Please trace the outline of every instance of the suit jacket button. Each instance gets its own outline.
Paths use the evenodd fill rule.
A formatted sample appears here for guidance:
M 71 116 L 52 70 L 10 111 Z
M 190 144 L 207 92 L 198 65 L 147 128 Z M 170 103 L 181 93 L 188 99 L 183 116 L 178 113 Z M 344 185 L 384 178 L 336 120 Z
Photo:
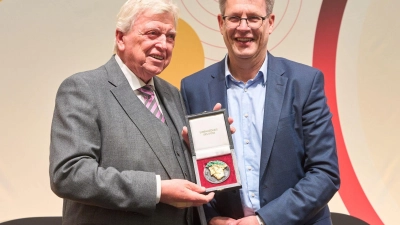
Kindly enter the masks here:
M 180 156 L 179 152 L 177 151 L 176 150 L 176 155 L 179 156 Z

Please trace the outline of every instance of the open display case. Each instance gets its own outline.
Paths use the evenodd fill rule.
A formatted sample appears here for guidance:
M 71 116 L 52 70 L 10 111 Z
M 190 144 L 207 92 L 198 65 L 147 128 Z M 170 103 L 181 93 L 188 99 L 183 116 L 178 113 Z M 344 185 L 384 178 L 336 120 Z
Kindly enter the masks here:
M 221 191 L 241 188 L 240 174 L 237 166 L 237 162 L 231 135 L 227 114 L 225 109 L 186 116 L 187 121 L 190 145 L 193 162 L 195 169 L 197 184 L 206 188 L 206 192 Z

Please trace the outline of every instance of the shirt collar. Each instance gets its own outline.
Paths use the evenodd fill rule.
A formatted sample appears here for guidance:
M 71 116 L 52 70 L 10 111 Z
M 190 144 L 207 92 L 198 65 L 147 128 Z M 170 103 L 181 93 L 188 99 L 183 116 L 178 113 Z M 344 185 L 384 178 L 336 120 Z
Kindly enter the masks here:
M 260 69 L 259 68 L 259 72 L 261 72 L 261 76 L 263 76 L 264 84 L 266 83 L 267 79 L 268 61 L 268 54 L 267 54 L 263 63 Z M 233 80 L 234 78 L 230 72 L 229 70 L 228 63 L 228 56 L 227 54 L 224 61 L 225 67 L 225 82 L 227 87 L 229 88 L 229 81 L 232 77 Z
M 115 58 L 117 63 L 121 69 L 123 73 L 127 79 L 130 85 L 133 90 L 136 90 L 146 85 L 143 81 L 134 74 L 122 61 L 120 57 L 116 54 L 115 53 Z M 154 81 L 152 77 L 149 82 L 148 81 L 147 85 L 153 86 L 152 87 L 154 91 Z

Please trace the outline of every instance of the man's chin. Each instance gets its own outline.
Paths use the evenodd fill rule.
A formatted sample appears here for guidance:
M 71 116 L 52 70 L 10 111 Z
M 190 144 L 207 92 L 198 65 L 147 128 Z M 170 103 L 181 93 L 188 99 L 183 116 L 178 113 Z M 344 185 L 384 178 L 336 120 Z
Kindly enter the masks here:
M 160 73 L 169 65 L 165 63 L 165 61 L 161 62 L 159 62 L 151 64 L 148 68 L 150 70 L 154 72 L 155 73 Z
M 245 60 L 245 59 L 249 59 L 254 58 L 254 53 L 250 54 L 249 52 L 248 54 L 242 53 L 238 53 L 240 54 L 236 54 L 236 56 L 237 58 Z
M 234 50 L 234 54 L 237 58 L 244 59 L 248 59 L 254 57 L 255 53 L 256 52 L 250 49 L 246 48 L 247 49 L 238 49 Z
M 165 69 L 162 67 L 154 67 L 146 69 L 146 73 L 149 74 L 147 75 L 153 77 L 158 75 Z

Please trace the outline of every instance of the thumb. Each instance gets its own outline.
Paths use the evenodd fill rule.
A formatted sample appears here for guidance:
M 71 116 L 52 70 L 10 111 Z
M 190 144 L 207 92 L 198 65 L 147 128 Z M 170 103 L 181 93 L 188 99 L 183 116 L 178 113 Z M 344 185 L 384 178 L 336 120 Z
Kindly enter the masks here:
M 189 184 L 188 182 L 187 188 L 189 188 L 189 189 L 198 193 L 202 193 L 205 192 L 206 188 L 190 182 Z
M 213 111 L 216 111 L 221 109 L 222 107 L 223 106 L 219 103 L 216 103 L 215 107 L 214 105 Z

